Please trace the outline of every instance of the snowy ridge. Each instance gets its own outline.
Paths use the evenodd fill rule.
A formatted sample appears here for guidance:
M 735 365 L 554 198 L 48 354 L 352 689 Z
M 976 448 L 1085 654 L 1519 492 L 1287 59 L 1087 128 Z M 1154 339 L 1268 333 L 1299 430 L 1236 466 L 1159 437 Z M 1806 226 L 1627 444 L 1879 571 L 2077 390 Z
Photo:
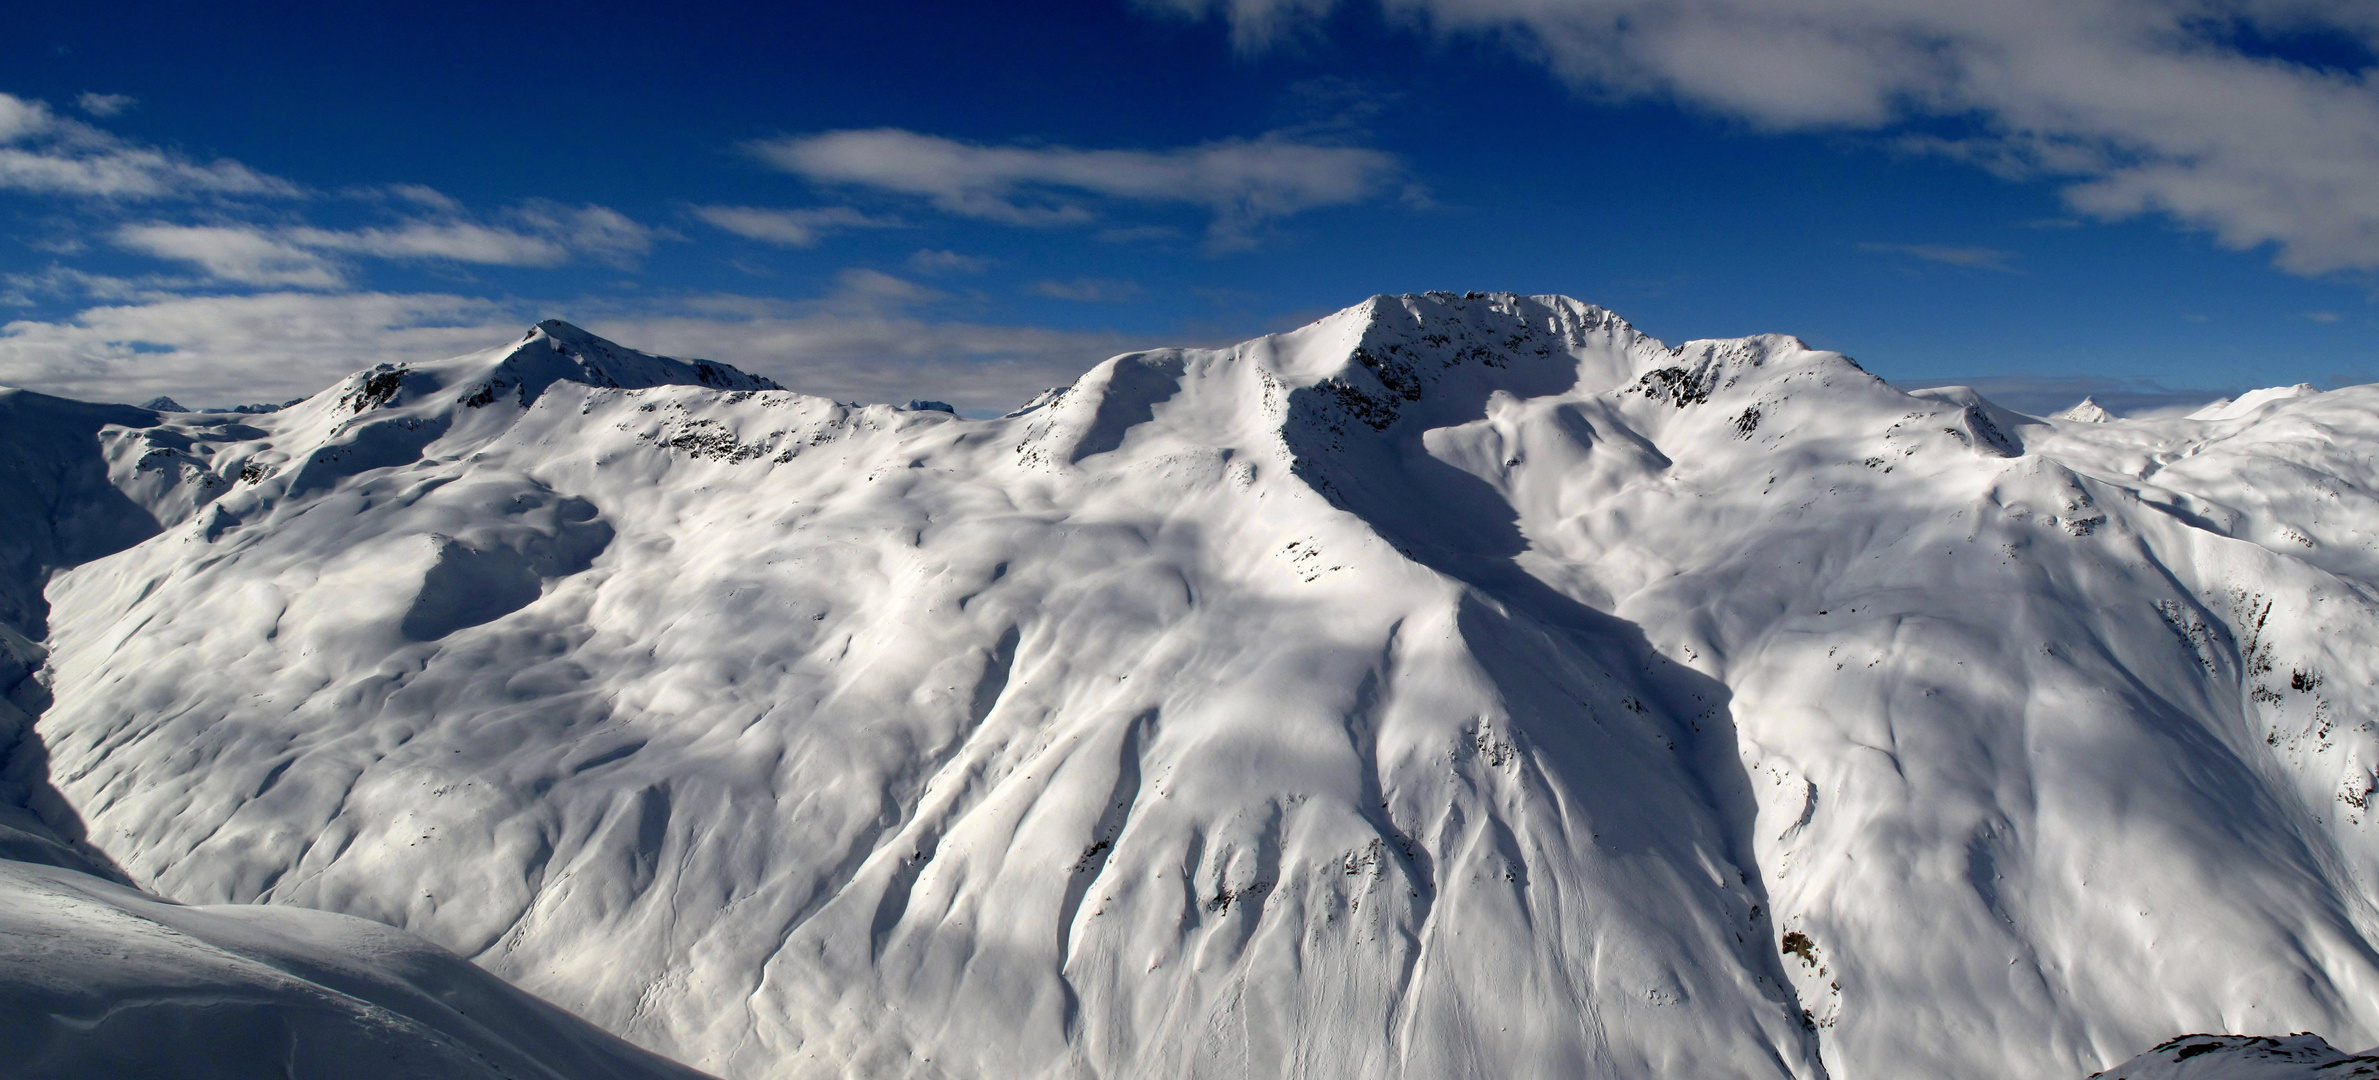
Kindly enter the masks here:
M 2373 824 L 2379 682 L 2379 388 L 2265 395 L 2178 420 L 2033 419 L 1955 387 L 1909 394 L 1787 336 L 1662 345 L 1602 309 L 1560 297 L 1436 293 L 1384 298 L 1233 349 L 1129 353 L 1003 419 L 837 403 L 686 365 L 662 369 L 557 323 L 474 358 L 368 372 L 276 414 L 89 416 L 100 476 L 151 522 L 148 540 L 74 548 L 47 589 L 50 703 L 37 728 L 51 784 L 131 881 L 187 903 L 294 903 L 402 926 L 643 1045 L 726 1076 L 2083 1076 L 2188 1030 L 2317 1030 L 2355 1045 L 2379 1040 Z

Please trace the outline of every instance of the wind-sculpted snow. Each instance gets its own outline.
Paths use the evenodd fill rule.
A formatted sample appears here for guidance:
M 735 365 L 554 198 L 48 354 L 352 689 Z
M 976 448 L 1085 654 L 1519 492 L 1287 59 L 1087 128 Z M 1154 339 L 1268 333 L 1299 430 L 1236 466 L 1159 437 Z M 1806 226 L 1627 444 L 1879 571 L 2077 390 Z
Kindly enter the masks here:
M 345 912 L 416 932 L 643 1045 L 728 1076 L 2080 1077 L 2188 1030 L 2315 1030 L 2354 1046 L 2379 1040 L 2372 892 L 2379 389 L 2253 395 L 2183 420 L 2031 419 L 1958 389 L 1902 394 L 1840 357 L 1780 336 L 1662 346 L 1603 310 L 1561 298 L 1435 294 L 1381 299 L 1234 349 L 1132 353 L 1002 419 L 832 402 L 604 344 L 558 323 L 481 356 L 369 373 L 269 415 L 133 414 L 101 426 L 105 476 L 158 532 L 49 583 L 50 704 L 38 727 L 51 781 L 130 880 L 185 903 L 267 902 Z

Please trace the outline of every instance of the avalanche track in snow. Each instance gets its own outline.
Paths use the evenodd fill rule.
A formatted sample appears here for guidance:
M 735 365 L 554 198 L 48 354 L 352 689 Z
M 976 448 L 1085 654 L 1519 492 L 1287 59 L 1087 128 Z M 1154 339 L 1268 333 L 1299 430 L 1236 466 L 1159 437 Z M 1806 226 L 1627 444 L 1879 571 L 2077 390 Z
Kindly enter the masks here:
M 0 494 L 41 522 L 0 553 L 0 597 L 39 717 L 14 769 L 49 824 L 153 893 L 191 904 L 296 904 L 402 927 L 639 1044 L 728 1077 L 2079 1077 L 2187 1031 L 2319 1031 L 2348 1046 L 2379 1041 L 2373 769 L 2379 766 L 2379 388 L 2271 390 L 2167 421 L 2021 417 L 1960 389 L 1907 393 L 1786 336 L 1662 345 L 1604 310 L 1561 297 L 1389 296 L 1236 348 L 1129 353 L 1002 419 L 833 403 L 721 367 L 646 357 L 554 322 L 490 353 L 369 373 L 269 415 L 179 414 L 0 395 L 60 435 L 17 439 L 48 487 L 0 475 Z

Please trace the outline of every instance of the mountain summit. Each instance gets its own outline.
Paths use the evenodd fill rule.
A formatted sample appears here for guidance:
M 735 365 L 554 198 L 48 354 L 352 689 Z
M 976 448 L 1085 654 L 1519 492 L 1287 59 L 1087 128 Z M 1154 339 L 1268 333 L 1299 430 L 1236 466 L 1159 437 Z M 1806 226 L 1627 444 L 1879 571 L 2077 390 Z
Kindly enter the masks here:
M 48 680 L 35 738 L 58 803 L 132 883 L 178 901 L 316 907 L 403 927 L 645 1046 L 726 1076 L 2080 1077 L 2190 1030 L 2317 1030 L 2346 1046 L 2379 1042 L 2379 845 L 2369 830 L 2379 716 L 2379 388 L 2260 395 L 2183 419 L 2029 418 L 1959 387 L 1904 394 L 1839 356 L 1782 336 L 1661 344 L 1601 308 L 1562 297 L 1434 293 L 1383 298 L 1229 349 L 1132 352 L 1001 419 L 810 398 L 724 367 L 651 358 L 551 322 L 488 354 L 359 374 L 297 406 L 261 416 L 82 411 L 87 495 L 147 525 L 41 551 Z

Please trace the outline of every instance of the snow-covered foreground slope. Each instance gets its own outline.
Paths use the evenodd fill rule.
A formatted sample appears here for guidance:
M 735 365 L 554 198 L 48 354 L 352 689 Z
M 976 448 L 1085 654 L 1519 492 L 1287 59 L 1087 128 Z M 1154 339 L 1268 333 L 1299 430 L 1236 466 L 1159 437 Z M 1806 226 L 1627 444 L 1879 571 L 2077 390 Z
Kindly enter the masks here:
M 26 862 L 0 861 L 0 1046 L 7 1047 L 6 1075 L 31 1080 L 150 1077 L 244 1079 L 260 1077 L 510 1080 L 696 1080 L 701 1075 L 623 1042 L 410 935 L 359 918 L 283 907 L 251 906 L 186 907 L 163 902 L 85 874 Z
M 2379 1076 L 2379 1053 L 2349 1054 L 2336 1050 L 2318 1036 L 2301 1033 L 2284 1037 L 2219 1036 L 2199 1034 L 2172 1039 L 2133 1059 L 2096 1076 L 2093 1080 L 2364 1080 Z
M 2252 396 L 2186 420 L 2038 422 L 1956 390 L 1901 394 L 1840 357 L 1776 337 L 1661 346 L 1602 310 L 1557 297 L 1386 297 L 1237 349 L 1129 354 L 1007 419 L 843 405 L 624 351 L 555 323 L 490 354 L 359 376 L 287 411 L 100 422 L 107 480 L 162 531 L 48 582 L 51 705 L 37 725 L 50 783 L 132 880 L 185 903 L 267 901 L 344 912 L 406 928 L 646 1046 L 729 1076 L 2079 1077 L 2187 1030 L 2316 1030 L 2350 1046 L 2379 1041 L 2372 793 L 2379 628 L 2379 389 Z

